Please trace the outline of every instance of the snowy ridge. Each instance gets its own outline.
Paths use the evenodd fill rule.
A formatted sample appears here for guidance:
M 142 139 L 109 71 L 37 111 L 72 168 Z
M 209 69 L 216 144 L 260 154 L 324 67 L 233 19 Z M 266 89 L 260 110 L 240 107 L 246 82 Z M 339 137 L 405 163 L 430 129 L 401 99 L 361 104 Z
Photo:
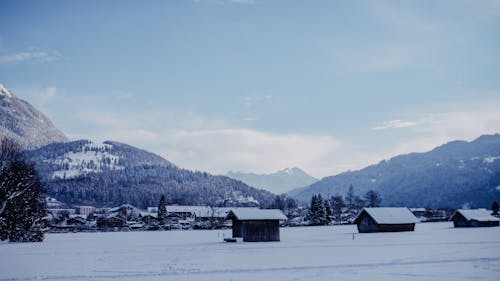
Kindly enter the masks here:
M 110 170 L 124 170 L 123 166 L 119 165 L 120 157 L 111 153 L 112 145 L 107 143 L 94 143 L 90 141 L 82 146 L 78 151 L 70 151 L 61 156 L 60 156 L 53 160 L 45 160 L 46 162 L 51 161 L 60 168 L 54 171 L 51 178 L 58 178 L 67 179 L 76 177 L 93 172 L 100 172 L 105 169 Z
M 2 96 L 8 98 L 12 98 L 13 95 L 12 94 L 4 85 L 0 83 L 0 96 Z
M 22 146 L 29 149 L 40 147 L 47 144 L 59 142 L 66 142 L 67 140 L 63 133 L 56 128 L 49 119 L 27 102 L 17 97 L 10 91 L 4 85 L 0 84 L 0 137 L 6 137 L 11 138 L 16 141 Z
M 491 156 L 489 157 L 485 157 L 483 160 L 484 163 L 486 163 L 490 164 L 498 160 L 500 160 L 500 156 L 495 157 Z

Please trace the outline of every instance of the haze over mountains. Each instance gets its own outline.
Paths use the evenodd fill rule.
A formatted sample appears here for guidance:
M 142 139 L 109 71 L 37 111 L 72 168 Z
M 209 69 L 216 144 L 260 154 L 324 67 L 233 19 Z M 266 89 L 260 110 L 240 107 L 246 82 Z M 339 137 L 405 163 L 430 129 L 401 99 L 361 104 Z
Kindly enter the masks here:
M 310 185 L 319 180 L 309 175 L 298 167 L 293 168 L 288 168 L 269 174 L 259 174 L 251 173 L 233 172 L 231 171 L 224 175 L 234 179 L 240 180 L 254 187 L 265 189 L 277 194 L 285 193 L 293 189 Z
M 320 181 L 309 186 L 291 191 L 287 195 L 303 201 L 309 201 L 312 194 L 320 193 L 324 196 L 345 195 L 351 183 L 357 194 L 362 196 L 369 190 L 377 190 L 381 195 L 383 200 L 381 204 L 390 206 L 427 207 L 490 207 L 493 200 L 500 200 L 500 134 L 484 135 L 471 142 L 461 141 L 450 142 L 425 153 L 413 153 L 394 157 L 358 171 L 351 171 L 324 178 Z

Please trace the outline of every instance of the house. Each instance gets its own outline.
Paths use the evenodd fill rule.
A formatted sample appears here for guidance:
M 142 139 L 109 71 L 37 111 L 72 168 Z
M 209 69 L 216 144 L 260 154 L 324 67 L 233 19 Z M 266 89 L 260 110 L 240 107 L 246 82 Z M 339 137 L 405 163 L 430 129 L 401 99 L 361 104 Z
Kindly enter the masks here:
M 77 226 L 82 226 L 86 224 L 86 218 L 80 215 L 71 215 L 66 221 L 66 225 Z
M 490 212 L 485 209 L 474 209 L 468 210 L 462 209 L 458 209 L 452 215 L 449 220 L 454 222 L 454 227 L 484 227 L 499 226 L 500 219 L 492 216 Z
M 94 213 L 96 211 L 96 207 L 92 206 L 78 206 L 78 213 L 81 215 L 88 216 L 90 214 Z
M 127 218 L 122 214 L 118 212 L 114 212 L 98 219 L 97 223 L 98 227 L 105 227 L 103 228 L 109 227 L 118 228 L 127 226 Z
M 281 210 L 275 209 L 248 209 L 234 209 L 230 210 L 226 217 L 226 220 L 232 220 L 232 234 L 233 238 L 241 237 L 246 242 L 280 241 L 279 225 L 280 221 L 288 220 Z
M 361 233 L 382 232 L 414 231 L 415 224 L 417 219 L 408 208 L 398 207 L 381 207 L 379 208 L 363 208 L 356 217 L 353 222 L 357 224 L 358 231 Z

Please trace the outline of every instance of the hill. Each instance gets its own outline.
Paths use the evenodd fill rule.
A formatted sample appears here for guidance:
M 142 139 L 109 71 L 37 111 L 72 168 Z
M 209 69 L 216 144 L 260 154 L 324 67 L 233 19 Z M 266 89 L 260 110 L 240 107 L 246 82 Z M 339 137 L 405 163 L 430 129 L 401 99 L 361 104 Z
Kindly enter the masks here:
M 320 193 L 324 196 L 339 194 L 345 195 L 350 185 L 354 186 L 356 193 L 361 196 L 371 189 L 380 192 L 385 206 L 431 207 L 460 207 L 464 206 L 477 207 L 490 207 L 493 200 L 500 200 L 500 135 L 495 135 L 484 135 L 471 142 L 461 141 L 454 141 L 438 147 L 429 152 L 401 155 L 357 171 L 351 171 L 324 178 L 320 181 L 309 186 L 290 191 L 288 195 L 302 201 L 308 201 L 313 193 Z
M 168 204 L 248 206 L 268 205 L 274 196 L 269 192 L 251 187 L 239 181 L 222 176 L 215 176 L 202 172 L 196 172 L 180 168 L 159 156 L 154 154 L 119 142 L 107 141 L 101 144 L 97 144 L 87 140 L 80 140 L 71 142 L 50 144 L 27 152 L 27 157 L 34 163 L 41 176 L 47 194 L 65 203 L 80 205 L 113 206 L 125 203 L 129 203 L 144 208 L 148 206 L 157 206 L 161 195 L 166 194 Z

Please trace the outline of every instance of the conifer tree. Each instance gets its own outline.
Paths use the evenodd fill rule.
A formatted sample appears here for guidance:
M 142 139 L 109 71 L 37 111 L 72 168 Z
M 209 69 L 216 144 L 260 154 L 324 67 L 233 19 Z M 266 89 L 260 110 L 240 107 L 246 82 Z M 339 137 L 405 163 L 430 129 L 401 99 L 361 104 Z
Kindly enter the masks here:
M 330 202 L 327 200 L 324 201 L 325 217 L 326 221 L 326 225 L 330 224 L 332 222 L 333 214 L 332 210 L 330 206 Z
M 160 201 L 158 209 L 157 218 L 159 222 L 160 226 L 161 225 L 165 224 L 167 216 L 166 203 L 165 197 L 163 194 L 160 199 Z
M 352 184 L 351 184 L 347 193 L 345 197 L 346 203 L 346 205 L 349 211 L 353 210 L 355 207 L 355 199 L 354 188 Z
M 495 201 L 492 203 L 492 207 L 493 215 L 498 215 L 499 208 L 499 204 Z
M 19 146 L 12 141 L 4 139 L 0 146 L 0 160 L 1 164 L 0 179 L 0 240 L 8 240 L 11 242 L 38 242 L 44 239 L 43 231 L 44 224 L 43 219 L 46 214 L 45 201 L 43 196 L 42 185 L 34 166 L 24 161 L 20 152 Z

